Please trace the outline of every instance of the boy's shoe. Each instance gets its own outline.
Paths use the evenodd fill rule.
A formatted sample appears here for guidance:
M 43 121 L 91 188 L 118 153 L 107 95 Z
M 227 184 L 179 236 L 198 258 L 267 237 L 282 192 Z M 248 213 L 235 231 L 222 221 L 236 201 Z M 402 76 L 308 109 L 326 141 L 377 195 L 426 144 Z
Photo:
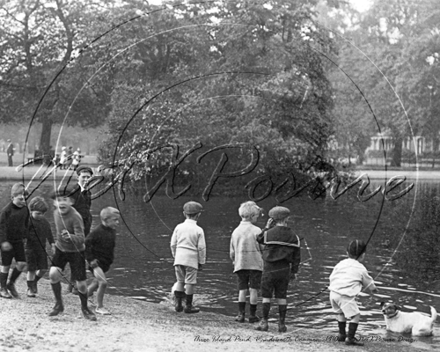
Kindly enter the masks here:
M 278 332 L 283 333 L 287 331 L 287 328 L 285 324 L 283 323 L 279 323 L 278 326 Z
M 235 319 L 235 321 L 239 322 L 240 323 L 244 323 L 245 321 L 245 314 L 243 313 L 239 313 Z
M 268 320 L 266 319 L 262 319 L 259 324 L 255 329 L 255 330 L 260 331 L 268 331 L 269 327 L 268 326 Z
M 365 344 L 363 342 L 357 341 L 357 339 L 356 338 L 352 338 L 348 337 L 345 341 L 346 346 L 347 345 L 362 346 Z
M 184 309 L 184 312 L 187 313 L 197 313 L 201 310 L 198 308 L 193 307 L 195 306 L 190 305 L 186 305 Z
M 28 288 L 27 291 L 27 297 L 36 297 L 35 293 L 34 292 L 31 288 Z
M 56 316 L 64 311 L 64 307 L 62 303 L 56 303 L 53 309 L 49 314 L 49 316 Z
M 81 309 L 84 317 L 85 318 L 92 321 L 96 321 L 97 319 L 94 313 L 87 308 L 83 308 Z
M 97 307 L 95 310 L 96 313 L 103 315 L 111 315 L 111 314 L 108 310 L 103 307 Z
M 260 317 L 259 317 L 256 315 L 252 316 L 250 316 L 249 319 L 249 323 L 255 323 L 260 321 Z
M 5 288 L 1 288 L 0 291 L 0 296 L 4 298 L 11 299 L 12 297 L 9 293 L 7 289 Z
M 20 297 L 16 289 L 14 284 L 12 283 L 8 283 L 6 287 L 7 289 L 14 298 L 20 298 Z
M 346 339 L 346 335 L 340 334 L 338 334 L 337 341 L 340 342 L 344 342 Z

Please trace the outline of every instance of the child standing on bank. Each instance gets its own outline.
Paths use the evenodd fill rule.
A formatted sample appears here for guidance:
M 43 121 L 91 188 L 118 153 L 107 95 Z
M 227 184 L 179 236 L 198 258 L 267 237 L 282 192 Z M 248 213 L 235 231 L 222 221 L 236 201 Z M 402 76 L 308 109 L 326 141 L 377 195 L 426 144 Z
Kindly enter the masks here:
M 257 242 L 264 245 L 263 254 L 264 265 L 261 286 L 263 301 L 263 318 L 256 330 L 263 331 L 268 331 L 268 318 L 270 310 L 270 304 L 273 292 L 278 300 L 279 314 L 279 318 L 278 331 L 282 333 L 287 331 L 285 320 L 287 309 L 287 291 L 290 279 L 295 279 L 299 268 L 300 258 L 300 241 L 298 237 L 287 225 L 287 220 L 290 215 L 290 210 L 284 207 L 276 206 L 269 211 L 269 219 L 265 227 L 257 238 Z
M 0 296 L 4 298 L 11 298 L 11 295 L 19 299 L 19 295 L 15 287 L 15 282 L 26 266 L 26 260 L 24 242 L 28 235 L 29 227 L 29 212 L 26 206 L 26 197 L 28 193 L 25 189 L 24 185 L 20 183 L 15 183 L 11 189 L 11 202 L 6 205 L 0 212 L 0 243 L 2 264 L 0 267 Z M 16 262 L 16 266 L 9 277 L 9 270 L 14 258 Z
M 241 204 L 238 212 L 242 220 L 238 227 L 234 230 L 231 236 L 230 247 L 230 257 L 234 266 L 234 271 L 237 275 L 239 295 L 238 296 L 238 303 L 239 313 L 235 320 L 241 323 L 245 322 L 245 312 L 247 291 L 249 290 L 250 294 L 250 312 L 249 323 L 254 323 L 260 320 L 256 313 L 257 308 L 258 290 L 260 287 L 263 268 L 263 263 L 261 247 L 257 242 L 257 236 L 261 233 L 261 229 L 254 225 L 261 213 L 261 208 L 256 205 L 252 200 Z
M 174 258 L 174 264 L 177 282 L 175 291 L 174 292 L 176 300 L 175 309 L 178 312 L 184 311 L 186 313 L 196 313 L 200 310 L 192 305 L 193 301 L 194 287 L 197 282 L 197 274 L 206 260 L 206 246 L 204 232 L 202 228 L 196 224 L 203 209 L 202 204 L 192 201 L 183 204 L 183 213 L 186 219 L 184 222 L 176 226 L 172 236 L 170 245 L 172 254 Z M 182 302 L 186 292 L 186 305 L 183 309 Z
M 48 209 L 48 205 L 42 197 L 37 196 L 32 199 L 29 204 L 29 210 L 31 215 L 30 220 L 29 233 L 26 245 L 26 255 L 28 267 L 27 280 L 28 287 L 27 294 L 28 297 L 35 297 L 38 292 L 37 285 L 38 281 L 42 278 L 48 268 L 47 259 L 47 254 L 45 248 L 47 240 L 52 248 L 52 254 L 55 254 L 55 245 L 50 225 L 44 216 Z
M 343 342 L 347 345 L 363 345 L 363 343 L 356 340 L 355 337 L 360 318 L 360 312 L 356 302 L 356 298 L 362 289 L 367 289 L 372 293 L 378 292 L 372 278 L 368 273 L 366 268 L 362 263 L 365 257 L 366 246 L 365 242 L 358 240 L 350 242 L 347 248 L 347 254 L 349 258 L 343 260 L 335 266 L 329 278 L 330 280 L 330 301 L 333 309 L 337 316 L 339 330 L 338 341 Z M 350 321 L 347 335 L 346 331 L 346 320 Z
M 84 224 L 81 216 L 73 207 L 74 198 L 72 196 L 72 189 L 64 188 L 55 192 L 52 196 L 55 208 L 54 213 L 54 219 L 56 230 L 56 247 L 55 254 L 52 260 L 52 266 L 49 273 L 50 280 L 56 301 L 55 306 L 48 316 L 56 316 L 64 311 L 64 307 L 61 292 L 61 286 L 62 272 L 68 262 L 70 264 L 71 272 L 71 278 L 76 281 L 81 304 L 81 308 L 84 318 L 95 321 L 96 317 L 94 313 L 89 310 L 87 303 L 86 269 L 85 260 L 85 245 Z
M 103 298 L 108 284 L 105 274 L 109 269 L 111 264 L 113 263 L 116 237 L 116 228 L 118 227 L 120 218 L 120 213 L 118 209 L 111 207 L 106 207 L 100 211 L 101 224 L 94 228 L 86 238 L 85 244 L 86 246 L 86 259 L 94 276 L 94 281 L 88 286 L 88 296 L 92 296 L 94 291 L 98 290 L 97 295 L 97 302 L 98 306 L 94 311 L 99 314 L 106 315 L 112 314 L 103 306 Z

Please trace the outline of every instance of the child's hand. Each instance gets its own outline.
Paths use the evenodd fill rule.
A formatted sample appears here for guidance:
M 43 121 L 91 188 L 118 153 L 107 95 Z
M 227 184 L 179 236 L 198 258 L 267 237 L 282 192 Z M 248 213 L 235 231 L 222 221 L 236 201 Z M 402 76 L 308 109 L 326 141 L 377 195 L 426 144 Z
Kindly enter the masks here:
M 91 268 L 96 268 L 100 265 L 99 264 L 97 259 L 95 259 L 90 262 L 89 263 L 89 264 Z
M 68 230 L 64 229 L 61 232 L 61 237 L 65 240 L 69 240 L 70 238 L 70 232 L 69 234 Z
M 12 244 L 11 246 L 10 242 L 6 241 L 1 244 L 1 249 L 4 251 L 9 251 L 13 249 Z
M 271 228 L 274 222 L 273 218 L 269 218 L 267 222 L 265 227 L 267 228 Z
M 202 271 L 202 264 L 199 263 L 198 266 L 198 270 L 201 271 Z

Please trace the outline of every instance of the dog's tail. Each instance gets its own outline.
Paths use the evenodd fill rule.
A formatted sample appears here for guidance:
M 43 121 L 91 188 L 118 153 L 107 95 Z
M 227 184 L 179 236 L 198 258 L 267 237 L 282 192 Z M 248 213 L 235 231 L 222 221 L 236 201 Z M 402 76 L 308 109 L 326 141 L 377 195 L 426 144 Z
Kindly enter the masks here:
M 430 305 L 431 311 L 431 320 L 432 324 L 436 321 L 437 317 L 437 312 L 435 308 L 431 306 Z

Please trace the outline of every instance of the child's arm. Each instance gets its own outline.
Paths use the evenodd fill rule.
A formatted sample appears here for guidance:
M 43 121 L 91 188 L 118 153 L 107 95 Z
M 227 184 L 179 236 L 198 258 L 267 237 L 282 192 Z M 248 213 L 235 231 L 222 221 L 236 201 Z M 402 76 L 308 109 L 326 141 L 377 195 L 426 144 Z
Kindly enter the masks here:
M 230 260 L 231 258 L 233 265 L 235 262 L 235 254 L 234 237 L 234 232 L 231 237 L 230 246 Z
M 7 212 L 3 211 L 0 214 L 0 241 L 1 249 L 5 251 L 8 251 L 12 249 L 12 245 L 7 241 L 6 226 L 8 217 Z
M 205 264 L 206 260 L 206 244 L 203 230 L 201 230 L 201 232 L 199 235 L 197 247 L 198 249 L 198 260 L 199 266 Z
M 171 238 L 170 247 L 173 258 L 175 258 L 177 243 L 177 228 L 176 228 L 173 233 Z
M 73 221 L 74 234 L 70 233 L 66 230 L 63 236 L 67 239 L 67 238 L 71 240 L 73 244 L 77 247 L 81 247 L 84 245 L 85 241 L 84 228 L 82 219 L 80 216 L 78 218 L 74 217 L 72 223 Z
M 369 275 L 367 271 L 365 269 L 365 273 L 364 271 L 362 277 L 362 282 L 363 290 L 367 290 L 373 294 L 378 292 L 378 290 L 374 282 L 373 278 Z

